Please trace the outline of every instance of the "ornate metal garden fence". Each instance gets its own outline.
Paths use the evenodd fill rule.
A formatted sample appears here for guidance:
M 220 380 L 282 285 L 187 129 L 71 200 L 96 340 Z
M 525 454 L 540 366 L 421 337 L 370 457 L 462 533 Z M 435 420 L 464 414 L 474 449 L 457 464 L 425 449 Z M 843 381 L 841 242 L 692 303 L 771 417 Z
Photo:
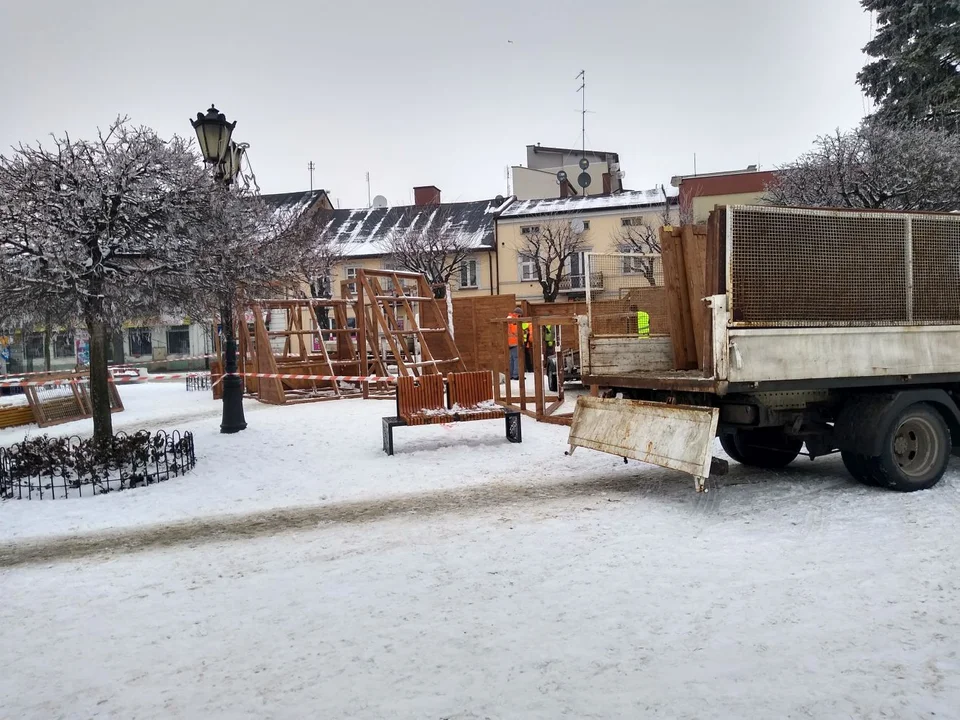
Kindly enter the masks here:
M 211 387 L 211 377 L 209 373 L 191 373 L 187 375 L 185 382 L 187 391 L 194 391 L 209 390 Z
M 175 431 L 169 433 L 140 431 L 134 434 L 117 433 L 106 446 L 95 445 L 92 439 L 82 439 L 76 436 L 64 438 L 42 436 L 0 449 L 0 499 L 52 499 L 96 495 L 153 484 L 184 474 L 196 466 L 193 433 Z

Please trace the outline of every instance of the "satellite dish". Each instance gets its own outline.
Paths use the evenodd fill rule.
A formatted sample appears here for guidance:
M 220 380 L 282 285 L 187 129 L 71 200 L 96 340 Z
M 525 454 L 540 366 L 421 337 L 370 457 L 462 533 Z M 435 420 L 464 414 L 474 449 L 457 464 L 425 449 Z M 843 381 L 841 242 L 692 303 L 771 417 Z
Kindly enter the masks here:
M 581 172 L 577 178 L 578 184 L 581 188 L 587 188 L 591 183 L 591 179 L 590 175 L 586 172 Z
M 586 157 L 582 157 L 579 162 L 579 166 L 581 170 L 586 171 L 590 165 L 589 161 Z
M 576 234 L 580 234 L 584 232 L 585 228 L 584 221 L 578 218 L 571 221 L 571 230 Z
M 565 170 L 559 170 L 556 175 L 558 183 L 562 185 L 567 182 L 568 176 Z
M 373 198 L 372 203 L 372 208 L 384 208 L 388 207 L 388 202 L 386 198 L 382 195 L 378 195 Z

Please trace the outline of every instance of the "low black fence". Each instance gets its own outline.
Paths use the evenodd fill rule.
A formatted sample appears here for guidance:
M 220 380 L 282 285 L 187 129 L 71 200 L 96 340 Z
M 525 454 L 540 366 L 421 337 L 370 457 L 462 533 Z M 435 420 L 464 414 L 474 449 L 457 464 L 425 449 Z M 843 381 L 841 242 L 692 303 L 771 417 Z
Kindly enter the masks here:
M 209 390 L 211 387 L 211 376 L 208 374 L 195 374 L 191 373 L 186 378 L 186 391 L 192 391 Z
M 107 444 L 97 444 L 91 439 L 53 437 L 43 436 L 0 448 L 0 499 L 53 499 L 96 495 L 149 485 L 182 475 L 195 467 L 196 459 L 192 432 L 140 432 L 134 434 L 118 433 Z

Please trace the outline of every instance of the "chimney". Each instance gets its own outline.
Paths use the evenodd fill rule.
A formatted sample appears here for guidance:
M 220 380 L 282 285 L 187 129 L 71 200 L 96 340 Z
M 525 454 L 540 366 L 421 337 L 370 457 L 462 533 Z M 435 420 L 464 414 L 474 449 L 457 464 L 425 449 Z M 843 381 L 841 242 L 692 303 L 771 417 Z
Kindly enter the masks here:
M 436 205 L 440 205 L 441 190 L 435 186 L 431 185 L 429 186 L 420 186 L 414 187 L 415 206 Z

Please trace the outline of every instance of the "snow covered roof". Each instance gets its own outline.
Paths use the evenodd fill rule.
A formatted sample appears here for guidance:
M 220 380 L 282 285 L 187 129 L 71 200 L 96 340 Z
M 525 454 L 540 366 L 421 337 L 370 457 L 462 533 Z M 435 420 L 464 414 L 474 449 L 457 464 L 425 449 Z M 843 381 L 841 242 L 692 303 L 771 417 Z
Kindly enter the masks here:
M 321 239 L 341 246 L 341 251 L 348 257 L 374 256 L 387 254 L 387 245 L 391 235 L 414 227 L 425 228 L 435 225 L 443 228 L 444 232 L 456 233 L 464 237 L 468 245 L 475 248 L 494 247 L 494 221 L 501 211 L 510 204 L 511 199 L 499 199 L 434 205 L 334 210 L 327 213 L 327 221 L 321 233 Z
M 325 190 L 318 189 L 311 191 L 302 191 L 261 195 L 262 201 L 277 213 L 287 216 L 299 216 L 316 205 L 322 205 L 327 195 Z
M 616 194 L 516 201 L 502 213 L 502 218 L 518 218 L 532 216 L 572 213 L 582 213 L 615 209 L 643 208 L 663 204 L 663 192 L 660 187 L 643 191 L 626 191 Z M 679 192 L 677 188 L 665 187 L 667 197 L 673 202 Z

